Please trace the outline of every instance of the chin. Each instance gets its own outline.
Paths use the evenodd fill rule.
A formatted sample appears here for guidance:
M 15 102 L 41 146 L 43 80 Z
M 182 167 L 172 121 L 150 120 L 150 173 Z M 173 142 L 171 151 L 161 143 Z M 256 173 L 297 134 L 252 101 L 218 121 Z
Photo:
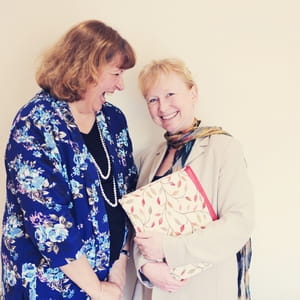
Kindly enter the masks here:
M 170 134 L 176 134 L 174 133 L 179 132 L 169 127 L 163 127 L 165 130 L 166 131 Z

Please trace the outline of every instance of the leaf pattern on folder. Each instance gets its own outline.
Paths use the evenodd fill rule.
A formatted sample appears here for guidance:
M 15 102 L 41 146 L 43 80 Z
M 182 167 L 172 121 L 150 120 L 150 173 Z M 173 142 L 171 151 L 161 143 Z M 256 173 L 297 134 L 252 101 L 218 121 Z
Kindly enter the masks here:
M 184 168 L 148 184 L 124 196 L 119 200 L 137 232 L 150 231 L 156 231 L 164 233 L 170 236 L 177 236 L 190 234 L 198 230 L 203 230 L 208 223 L 212 222 L 215 218 L 215 214 L 212 215 L 212 208 L 200 183 L 194 174 L 190 166 Z M 211 263 L 202 262 L 196 265 L 191 264 L 174 268 L 172 273 L 176 279 L 184 279 L 193 276 L 210 267 Z

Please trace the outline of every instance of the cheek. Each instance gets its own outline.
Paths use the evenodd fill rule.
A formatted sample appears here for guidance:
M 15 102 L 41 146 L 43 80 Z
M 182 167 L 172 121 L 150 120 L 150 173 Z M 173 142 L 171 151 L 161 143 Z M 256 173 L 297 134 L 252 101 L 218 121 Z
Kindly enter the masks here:
M 186 104 L 187 105 L 183 107 L 183 109 L 185 112 L 185 113 L 189 114 L 193 114 L 195 110 L 196 107 L 194 102 L 192 100 L 190 103 Z
M 153 120 L 157 118 L 158 118 L 157 112 L 157 108 L 156 110 L 155 107 L 152 106 L 148 106 L 148 111 L 150 115 Z
M 110 88 L 110 85 L 111 87 L 114 83 L 114 82 L 113 78 L 107 78 L 103 79 L 100 83 L 101 85 L 104 89 L 106 88 Z

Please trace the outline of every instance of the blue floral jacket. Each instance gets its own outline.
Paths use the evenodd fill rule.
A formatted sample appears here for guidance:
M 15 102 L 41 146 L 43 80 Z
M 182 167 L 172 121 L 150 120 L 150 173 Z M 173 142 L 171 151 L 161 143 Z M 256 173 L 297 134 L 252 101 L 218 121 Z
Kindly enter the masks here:
M 85 254 L 100 280 L 106 280 L 109 270 L 110 245 L 108 220 L 103 197 L 101 193 L 97 171 L 77 126 L 75 124 L 67 103 L 53 98 L 45 91 L 41 91 L 26 105 L 22 108 L 15 118 L 7 147 L 5 159 L 7 175 L 7 199 L 3 221 L 2 252 L 2 284 L 4 291 L 4 299 L 90 299 L 73 282 L 66 277 L 59 267 Z M 122 112 L 111 104 L 105 103 L 96 118 L 101 129 L 111 157 L 119 197 L 131 191 L 135 188 L 137 174 L 132 155 L 132 145 L 128 132 L 126 120 Z

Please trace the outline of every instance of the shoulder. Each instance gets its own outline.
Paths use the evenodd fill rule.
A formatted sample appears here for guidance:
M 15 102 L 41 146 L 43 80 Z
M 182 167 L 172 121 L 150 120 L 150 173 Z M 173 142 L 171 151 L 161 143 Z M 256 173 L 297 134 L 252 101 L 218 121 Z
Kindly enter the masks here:
M 25 104 L 18 110 L 17 115 L 23 115 L 27 114 L 34 109 L 35 109 L 35 107 L 41 104 L 48 98 L 51 96 L 47 97 L 47 95 L 45 95 L 45 97 L 43 92 L 40 92 L 35 95 Z M 46 102 L 47 104 L 47 101 Z
M 245 165 L 246 161 L 244 154 L 243 147 L 239 140 L 233 136 L 221 134 L 217 134 L 209 137 L 208 147 L 208 151 L 212 154 L 212 157 L 214 157 L 214 161 L 219 162 L 220 166 L 224 166 L 228 164 L 233 166 L 236 163 Z
M 229 132 L 221 127 L 213 126 L 205 126 L 201 127 L 208 131 L 212 129 L 214 133 L 202 138 L 199 138 L 197 142 L 198 147 L 203 150 L 208 154 L 213 154 L 214 159 L 218 159 L 225 160 L 228 156 L 234 157 L 235 155 L 240 157 L 243 156 L 243 148 L 239 140 L 235 137 Z
M 13 126 L 20 123 L 26 123 L 27 125 L 32 124 L 38 125 L 49 123 L 51 118 L 55 113 L 55 106 L 54 102 L 59 100 L 53 98 L 50 94 L 44 91 L 40 91 L 24 105 L 17 112 L 13 122 Z
M 219 126 L 207 126 L 205 125 L 200 127 L 201 131 L 199 132 L 207 132 L 207 136 L 202 139 L 200 137 L 200 139 L 204 145 L 206 142 L 208 146 L 212 147 L 217 150 L 219 149 L 223 151 L 228 147 L 241 147 L 240 143 L 230 132 L 223 128 Z
M 64 102 L 57 99 L 53 97 L 47 92 L 43 90 L 36 94 L 24 105 L 20 108 L 17 114 L 17 116 L 26 116 L 29 118 L 39 119 L 40 118 L 53 113 L 58 107 L 63 106 L 67 106 L 67 103 Z
M 105 102 L 102 107 L 101 111 L 99 113 L 100 116 L 102 113 L 102 117 L 105 118 L 105 122 L 109 127 L 112 130 L 117 131 L 115 132 L 122 131 L 125 129 L 127 130 L 128 129 L 127 120 L 124 113 L 123 113 L 121 109 L 112 104 L 108 102 Z
M 25 105 L 19 110 L 14 119 L 10 133 L 10 137 L 19 136 L 19 141 L 23 140 L 20 138 L 35 139 L 41 142 L 45 139 L 64 140 L 69 138 L 68 132 L 76 127 L 72 120 L 67 118 L 69 111 L 67 102 L 62 101 L 53 97 L 48 93 L 44 91 L 38 93 Z
M 239 140 L 233 136 L 232 135 L 222 134 L 213 134 L 215 135 L 211 135 L 209 139 L 209 145 L 217 151 L 218 150 L 222 152 L 223 153 L 227 151 L 225 150 L 236 149 L 240 149 L 243 147 L 242 146 Z
M 107 102 L 105 102 L 102 107 L 102 111 L 103 111 L 105 115 L 110 116 L 118 116 L 120 118 L 125 119 L 125 116 L 122 110 L 116 106 L 111 103 Z
M 216 149 L 221 148 L 223 148 L 223 150 L 228 147 L 232 144 L 238 143 L 238 142 L 232 135 L 226 134 L 214 134 L 210 136 L 208 140 L 210 146 L 216 148 Z

